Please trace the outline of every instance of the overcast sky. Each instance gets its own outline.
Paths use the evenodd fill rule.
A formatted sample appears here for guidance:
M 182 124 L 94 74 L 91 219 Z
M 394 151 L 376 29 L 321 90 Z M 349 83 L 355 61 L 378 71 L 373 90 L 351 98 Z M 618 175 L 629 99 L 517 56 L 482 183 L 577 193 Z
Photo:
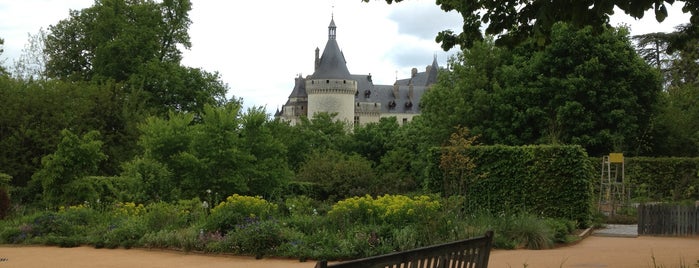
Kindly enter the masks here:
M 192 0 L 193 6 L 189 16 L 192 21 L 189 31 L 192 43 L 192 49 L 184 52 L 183 65 L 202 68 L 210 72 L 219 72 L 223 81 L 229 85 L 229 97 L 243 98 L 245 107 L 265 106 L 270 114 L 285 103 L 294 85 L 294 78 L 299 74 L 305 76 L 313 73 L 314 51 L 317 46 L 322 50 L 327 40 L 329 22 L 333 13 L 337 28 L 337 41 L 344 53 L 350 72 L 354 74 L 372 74 L 374 84 L 393 84 L 396 78 L 406 78 L 414 66 L 421 70 L 431 63 L 435 54 L 440 65 L 445 66 L 448 57 L 456 51 L 444 52 L 433 40 L 439 30 L 454 29 L 457 33 L 462 25 L 459 13 L 445 13 L 436 6 L 433 0 L 406 0 L 398 4 L 388 5 L 382 0 L 374 0 L 369 3 L 363 3 L 359 0 L 332 1 L 328 0 L 260 1 Z M 4 52 L 0 58 L 8 68 L 20 54 L 27 41 L 28 34 L 36 34 L 40 28 L 47 28 L 68 17 L 70 9 L 79 10 L 93 5 L 94 0 L 0 0 L 0 37 L 5 40 Z M 612 16 L 612 25 L 623 23 L 631 25 L 632 34 L 672 30 L 676 25 L 689 22 L 688 16 L 678 11 L 684 3 L 678 2 L 670 10 L 670 17 L 664 23 L 657 23 L 650 12 L 641 21 L 635 21 L 624 14 Z

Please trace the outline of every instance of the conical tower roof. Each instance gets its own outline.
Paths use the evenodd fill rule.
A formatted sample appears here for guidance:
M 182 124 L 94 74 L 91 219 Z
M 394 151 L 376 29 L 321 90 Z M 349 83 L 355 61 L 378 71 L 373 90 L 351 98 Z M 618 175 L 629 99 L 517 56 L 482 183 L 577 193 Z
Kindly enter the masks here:
M 351 79 L 350 73 L 346 65 L 346 61 L 342 52 L 336 40 L 336 28 L 334 20 L 332 18 L 329 27 L 329 37 L 320 59 L 318 67 L 312 75 L 312 79 Z
M 432 64 L 429 73 L 426 75 L 428 75 L 426 83 L 426 86 L 428 86 L 437 82 L 437 77 L 439 70 L 439 66 L 437 61 L 436 54 L 433 59 L 433 63 Z

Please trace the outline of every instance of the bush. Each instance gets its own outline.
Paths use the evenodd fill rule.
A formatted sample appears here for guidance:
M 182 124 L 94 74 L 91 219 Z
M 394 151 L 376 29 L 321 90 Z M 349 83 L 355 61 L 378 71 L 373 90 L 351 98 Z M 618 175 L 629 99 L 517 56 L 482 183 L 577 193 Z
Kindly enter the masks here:
M 205 224 L 205 230 L 212 232 L 218 231 L 225 233 L 235 229 L 236 225 L 244 224 L 246 220 L 255 220 L 264 219 L 273 215 L 273 214 L 277 209 L 277 205 L 268 202 L 260 197 L 243 196 L 236 194 L 228 197 L 222 202 L 211 210 L 211 213 Z
M 281 229 L 277 221 L 271 220 L 260 220 L 249 218 L 245 223 L 239 224 L 236 227 L 234 231 L 229 232 L 226 236 L 226 240 L 231 241 L 234 249 L 234 253 L 250 254 L 260 258 L 269 252 L 273 251 L 285 241 L 285 239 L 282 235 Z
M 412 223 L 425 223 L 436 216 L 440 207 L 440 202 L 428 196 L 418 196 L 414 198 L 400 195 L 385 195 L 375 199 L 368 195 L 363 197 L 355 197 L 342 200 L 336 203 L 328 213 L 329 219 L 335 223 L 345 227 L 356 224 L 387 224 L 393 226 L 401 226 Z
M 9 195 L 6 189 L 1 187 L 0 188 L 0 220 L 5 219 L 8 215 L 10 211 L 11 203 Z
M 472 146 L 461 153 L 473 160 L 475 167 L 471 175 L 471 182 L 465 191 L 468 198 L 466 204 L 467 211 L 475 211 L 485 209 L 492 213 L 515 211 L 522 211 L 553 218 L 562 218 L 576 221 L 583 228 L 591 223 L 594 199 L 592 183 L 598 180 L 591 162 L 583 148 L 579 146 L 557 146 L 553 145 L 531 146 Z M 434 150 L 432 157 L 432 165 L 428 172 L 432 178 L 442 178 L 446 175 L 437 167 L 442 150 Z M 435 192 L 442 191 L 442 180 L 436 179 L 427 183 L 428 187 Z

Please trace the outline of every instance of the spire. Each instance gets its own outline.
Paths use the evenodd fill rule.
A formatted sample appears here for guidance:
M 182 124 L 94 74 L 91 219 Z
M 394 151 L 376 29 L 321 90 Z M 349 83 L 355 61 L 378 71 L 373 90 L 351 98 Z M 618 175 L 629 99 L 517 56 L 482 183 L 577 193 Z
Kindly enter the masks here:
M 437 82 L 437 77 L 439 70 L 439 66 L 437 61 L 437 57 L 436 52 L 433 57 L 433 61 L 428 71 L 427 76 L 426 86 L 428 86 Z
M 328 25 L 329 33 L 328 39 L 331 40 L 335 40 L 336 38 L 336 26 L 334 20 L 334 15 L 331 15 L 331 21 L 329 27 Z
M 328 40 L 314 72 L 312 76 L 315 79 L 321 78 L 326 79 L 350 79 L 351 76 L 347 68 L 344 56 L 335 38 L 336 36 L 336 26 L 333 17 L 331 20 L 329 27 L 329 35 Z

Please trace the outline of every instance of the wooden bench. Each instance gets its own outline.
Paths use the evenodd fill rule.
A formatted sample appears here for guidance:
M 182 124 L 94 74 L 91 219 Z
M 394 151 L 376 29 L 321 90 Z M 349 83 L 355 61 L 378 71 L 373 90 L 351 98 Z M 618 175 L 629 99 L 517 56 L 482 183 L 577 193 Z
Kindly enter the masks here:
M 328 265 L 327 261 L 318 261 L 315 268 L 425 268 L 487 268 L 490 251 L 492 246 L 493 232 L 488 230 L 485 235 L 464 240 L 410 250 L 343 262 Z

